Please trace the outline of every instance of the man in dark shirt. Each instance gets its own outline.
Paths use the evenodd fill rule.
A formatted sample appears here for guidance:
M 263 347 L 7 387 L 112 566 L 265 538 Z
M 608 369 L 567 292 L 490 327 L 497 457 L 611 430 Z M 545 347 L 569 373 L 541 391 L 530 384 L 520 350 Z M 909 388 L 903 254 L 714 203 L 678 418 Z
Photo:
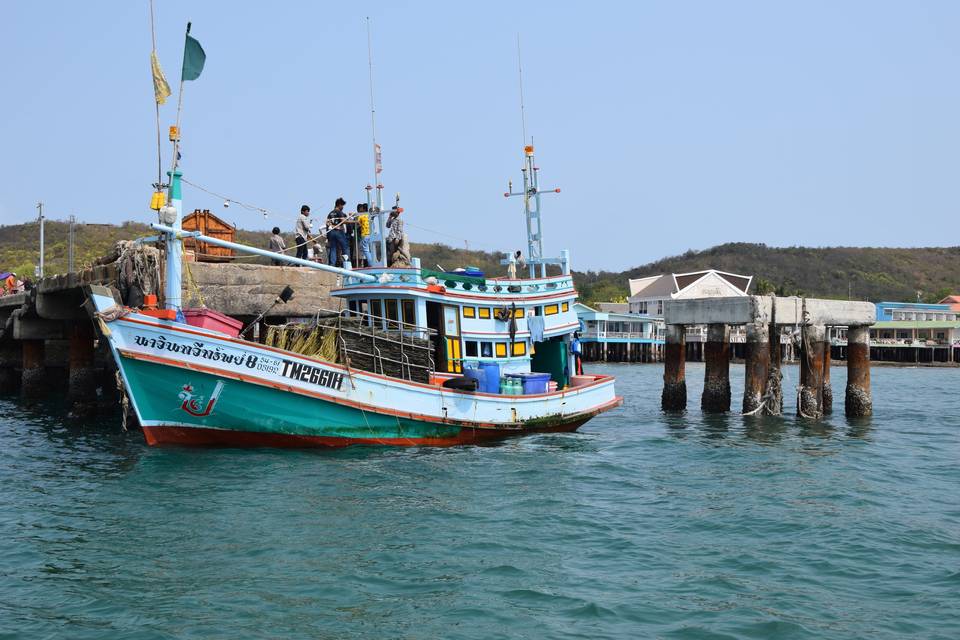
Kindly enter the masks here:
M 341 258 L 345 257 L 348 261 L 350 258 L 350 251 L 347 236 L 344 229 L 346 221 L 346 214 L 342 211 L 346 201 L 341 197 L 336 200 L 334 209 L 328 214 L 326 225 L 327 229 L 328 263 L 330 265 L 342 266 Z

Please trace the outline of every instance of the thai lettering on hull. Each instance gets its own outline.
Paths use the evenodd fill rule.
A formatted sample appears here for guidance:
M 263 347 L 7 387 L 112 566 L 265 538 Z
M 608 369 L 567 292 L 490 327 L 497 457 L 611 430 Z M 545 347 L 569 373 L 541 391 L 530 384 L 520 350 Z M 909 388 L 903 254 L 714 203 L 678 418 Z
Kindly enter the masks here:
M 316 385 L 330 388 L 339 391 L 341 388 L 344 375 L 343 373 L 312 366 L 307 364 L 292 361 L 284 359 L 281 373 L 284 377 L 305 382 Z

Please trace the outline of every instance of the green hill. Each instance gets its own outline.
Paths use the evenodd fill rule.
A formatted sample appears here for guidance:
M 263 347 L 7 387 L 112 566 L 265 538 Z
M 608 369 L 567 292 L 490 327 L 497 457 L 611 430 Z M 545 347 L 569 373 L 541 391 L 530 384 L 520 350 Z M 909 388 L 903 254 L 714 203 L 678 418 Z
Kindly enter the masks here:
M 813 297 L 877 301 L 886 300 L 914 301 L 919 290 L 923 300 L 936 302 L 947 294 L 960 292 L 960 247 L 893 248 L 851 247 L 808 248 L 802 247 L 770 247 L 764 244 L 728 243 L 700 251 L 688 251 L 682 255 L 669 257 L 619 273 L 593 272 L 578 274 L 577 283 L 584 300 L 615 300 L 628 295 L 627 279 L 666 273 L 683 273 L 709 268 L 755 276 L 750 292 L 806 295 Z
M 925 301 L 935 301 L 950 293 L 960 293 L 960 247 L 900 248 L 873 248 L 831 247 L 827 248 L 771 247 L 761 244 L 729 243 L 701 251 L 691 251 L 621 272 L 575 272 L 574 277 L 583 301 L 587 303 L 625 299 L 628 293 L 627 279 L 664 273 L 679 273 L 711 268 L 755 276 L 752 292 L 760 293 L 800 294 L 827 298 L 879 300 L 915 300 L 918 290 Z M 106 254 L 117 240 L 152 235 L 145 223 L 125 222 L 120 225 L 78 224 L 76 228 L 76 263 L 79 268 Z M 31 277 L 37 257 L 38 229 L 36 222 L 16 225 L 0 226 L 0 270 L 12 270 Z M 505 254 L 457 249 L 441 244 L 412 243 L 412 250 L 425 268 L 477 266 L 489 274 L 504 274 L 506 269 L 498 263 Z M 46 227 L 46 274 L 64 273 L 67 265 L 67 222 L 47 220 Z M 269 232 L 238 230 L 237 241 L 266 248 Z M 247 262 L 263 262 L 267 259 L 255 258 Z

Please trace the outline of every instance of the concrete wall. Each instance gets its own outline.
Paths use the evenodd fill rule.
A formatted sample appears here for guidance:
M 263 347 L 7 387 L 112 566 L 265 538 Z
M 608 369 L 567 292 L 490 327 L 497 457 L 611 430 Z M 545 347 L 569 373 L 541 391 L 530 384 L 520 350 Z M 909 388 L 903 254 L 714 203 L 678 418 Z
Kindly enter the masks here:
M 304 317 L 312 315 L 319 309 L 340 309 L 340 301 L 330 296 L 330 290 L 337 285 L 337 275 L 305 267 L 273 266 L 240 264 L 189 263 L 190 270 L 208 308 L 233 316 L 252 316 L 269 306 L 287 284 L 294 289 L 294 297 L 289 303 L 277 305 L 266 317 Z M 184 271 L 183 306 L 200 306 L 199 301 Z

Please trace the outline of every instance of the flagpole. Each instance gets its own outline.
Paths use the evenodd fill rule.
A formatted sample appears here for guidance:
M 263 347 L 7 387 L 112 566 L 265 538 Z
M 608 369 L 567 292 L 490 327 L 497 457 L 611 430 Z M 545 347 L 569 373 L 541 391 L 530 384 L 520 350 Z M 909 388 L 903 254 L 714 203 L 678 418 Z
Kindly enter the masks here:
M 157 142 L 158 177 L 156 189 L 159 190 L 162 184 L 162 151 L 160 115 L 159 108 L 160 104 L 155 97 L 156 126 Z M 154 15 L 154 5 L 153 0 L 150 0 L 150 23 L 151 29 L 152 51 L 155 56 L 156 53 L 156 45 Z

